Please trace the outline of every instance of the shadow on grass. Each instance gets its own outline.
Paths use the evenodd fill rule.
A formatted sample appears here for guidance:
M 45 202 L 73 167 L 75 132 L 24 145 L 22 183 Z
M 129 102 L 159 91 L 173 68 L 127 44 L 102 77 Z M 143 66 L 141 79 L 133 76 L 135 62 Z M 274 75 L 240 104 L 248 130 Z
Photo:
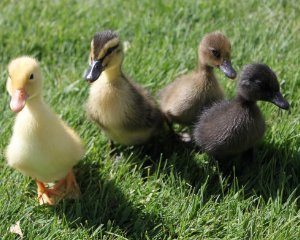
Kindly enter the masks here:
M 292 149 L 286 146 L 280 146 L 264 142 L 257 147 L 255 151 L 256 161 L 252 162 L 246 161 L 239 159 L 235 162 L 230 158 L 226 164 L 218 162 L 209 156 L 203 157 L 208 161 L 199 161 L 197 158 L 201 153 L 195 154 L 192 147 L 177 143 L 167 143 L 167 148 L 162 149 L 160 158 L 156 158 L 150 157 L 150 160 L 144 163 L 151 167 L 153 174 L 157 169 L 158 161 L 167 161 L 169 168 L 163 169 L 168 175 L 171 171 L 185 180 L 190 185 L 194 188 L 195 192 L 206 183 L 206 188 L 204 196 L 204 201 L 209 199 L 212 195 L 217 195 L 221 196 L 234 185 L 238 186 L 239 190 L 242 186 L 246 197 L 254 196 L 261 196 L 265 199 L 281 197 L 282 201 L 287 200 L 293 193 L 296 197 L 300 195 L 300 183 L 299 179 L 300 173 L 300 152 Z M 222 185 L 220 178 L 226 179 L 226 186 Z
M 252 162 L 246 161 L 241 158 L 229 159 L 227 163 L 222 163 L 210 158 L 213 167 L 217 167 L 218 170 L 208 183 L 208 189 L 215 189 L 214 192 L 218 193 L 218 188 L 214 188 L 217 184 L 219 175 L 222 175 L 222 177 L 227 179 L 225 188 L 219 188 L 220 192 L 222 189 L 225 193 L 234 185 L 239 189 L 243 188 L 243 190 L 245 197 L 250 197 L 254 195 L 263 197 L 266 201 L 271 198 L 274 199 L 279 197 L 284 202 L 293 195 L 294 199 L 300 195 L 300 184 L 299 180 L 300 172 L 300 153 L 287 147 L 282 147 L 269 143 L 264 143 L 255 148 L 255 156 L 256 160 Z M 214 172 L 211 168 L 210 172 Z
M 134 151 L 134 154 L 139 156 L 138 159 L 143 159 L 143 167 L 140 169 L 144 169 L 143 176 L 147 177 L 147 175 L 155 174 L 158 172 L 169 175 L 172 174 L 185 180 L 187 184 L 194 188 L 195 193 L 205 184 L 213 187 L 207 189 L 203 198 L 208 200 L 212 194 L 217 194 L 222 191 L 222 187 L 219 183 L 219 175 L 217 163 L 214 161 L 209 161 L 208 156 L 204 159 L 196 159 L 195 154 L 196 148 L 193 144 L 176 141 L 172 138 L 163 138 L 146 145 L 145 146 L 135 147 L 130 150 L 126 149 L 122 152 L 127 159 Z
M 115 234 L 116 228 L 120 230 L 120 234 L 135 239 L 145 239 L 145 234 L 150 235 L 156 235 L 161 232 L 162 222 L 159 216 L 157 216 L 143 212 L 142 206 L 134 206 L 120 189 L 116 185 L 113 180 L 108 180 L 101 177 L 101 167 L 97 164 L 82 163 L 78 167 L 79 170 L 77 174 L 82 193 L 81 199 L 76 201 L 69 200 L 59 204 L 55 211 L 66 218 L 72 228 L 85 228 L 98 237 L 102 236 L 111 231 Z
M 299 180 L 300 172 L 300 153 L 295 150 L 291 149 L 287 146 L 279 146 L 269 143 L 263 143 L 256 149 L 256 162 L 248 166 L 241 172 L 236 175 L 240 185 L 245 186 L 245 195 L 252 195 L 254 194 L 262 196 L 266 200 L 270 198 L 275 198 L 280 196 L 284 202 L 286 200 L 294 193 L 296 198 L 300 193 L 300 184 Z
M 237 191 L 243 187 L 245 197 L 256 196 L 262 196 L 266 201 L 271 198 L 276 198 L 281 197 L 283 202 L 285 201 L 294 193 L 295 198 L 300 194 L 299 190 L 294 190 L 299 187 L 300 165 L 300 153 L 292 150 L 265 143 L 261 144 L 256 152 L 257 160 L 255 164 L 251 164 L 243 163 L 245 167 L 240 171 L 238 169 L 224 173 L 219 167 L 218 163 L 209 157 L 204 157 L 207 161 L 202 162 L 197 159 L 198 154 L 194 154 L 192 149 L 180 144 L 165 143 L 164 145 L 159 144 L 159 146 L 168 146 L 162 148 L 156 153 L 151 155 L 151 145 L 142 147 L 128 148 L 118 147 L 118 150 L 122 150 L 125 159 L 132 154 L 136 154 L 135 161 L 143 158 L 143 174 L 149 174 L 148 168 L 153 174 L 158 171 L 167 174 L 174 174 L 183 179 L 194 188 L 195 192 L 205 184 L 206 186 L 203 196 L 204 203 L 213 196 L 218 196 L 219 202 L 226 193 L 231 188 L 233 184 L 237 184 Z M 95 233 L 99 229 L 96 236 L 112 231 L 116 234 L 116 228 L 120 230 L 120 234 L 133 239 L 145 239 L 145 235 L 154 236 L 169 234 L 169 230 L 165 228 L 161 216 L 150 213 L 145 213 L 142 206 L 134 205 L 126 196 L 113 180 L 108 180 L 102 177 L 101 173 L 101 169 L 98 164 L 82 163 L 79 167 L 78 179 L 80 183 L 82 191 L 82 198 L 74 204 L 67 202 L 60 205 L 56 210 L 58 213 L 66 217 L 72 228 L 83 228 L 90 229 L 91 233 Z M 220 183 L 220 176 L 227 179 L 227 181 Z M 167 161 L 165 168 L 161 168 L 163 161 Z

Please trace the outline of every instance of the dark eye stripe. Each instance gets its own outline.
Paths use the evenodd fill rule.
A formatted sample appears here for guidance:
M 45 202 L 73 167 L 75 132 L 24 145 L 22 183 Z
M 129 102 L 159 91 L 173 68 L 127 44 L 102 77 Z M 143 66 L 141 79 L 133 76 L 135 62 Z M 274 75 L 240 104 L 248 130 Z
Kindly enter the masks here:
M 109 55 L 116 49 L 119 47 L 119 44 L 115 46 L 108 49 L 105 54 L 100 60 L 104 60 L 104 58 L 105 58 Z

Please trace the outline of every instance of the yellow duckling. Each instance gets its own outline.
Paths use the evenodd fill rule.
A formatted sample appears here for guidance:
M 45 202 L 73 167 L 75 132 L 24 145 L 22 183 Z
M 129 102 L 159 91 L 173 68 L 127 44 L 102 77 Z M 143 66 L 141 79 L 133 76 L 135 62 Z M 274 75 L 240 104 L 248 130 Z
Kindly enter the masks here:
M 85 75 L 86 80 L 91 83 L 89 97 L 87 103 L 87 112 L 90 118 L 98 124 L 110 140 L 126 145 L 134 145 L 143 144 L 159 132 L 163 125 L 163 115 L 153 99 L 146 91 L 137 84 L 125 77 L 121 69 L 123 58 L 122 44 L 120 42 L 118 34 L 109 30 L 95 34 L 91 43 L 90 60 L 90 66 Z
M 6 151 L 6 156 L 8 164 L 25 175 L 32 177 L 36 181 L 38 190 L 38 199 L 40 204 L 48 204 L 52 205 L 64 197 L 79 197 L 80 191 L 72 170 L 73 166 L 84 156 L 84 150 L 81 140 L 74 131 L 65 124 L 45 103 L 42 96 L 42 81 L 40 69 L 38 61 L 30 57 L 24 56 L 12 61 L 8 66 L 9 76 L 7 83 L 7 90 L 11 97 L 10 107 L 14 112 L 18 113 L 15 120 L 12 137 Z M 53 183 L 56 182 L 53 188 L 48 188 L 45 183 Z

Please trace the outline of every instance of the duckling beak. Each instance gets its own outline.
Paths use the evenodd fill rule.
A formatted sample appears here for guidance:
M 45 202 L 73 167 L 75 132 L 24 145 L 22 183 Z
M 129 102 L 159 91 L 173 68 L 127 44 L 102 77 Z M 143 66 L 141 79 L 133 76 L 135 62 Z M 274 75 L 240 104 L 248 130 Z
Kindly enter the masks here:
M 94 61 L 93 61 L 88 69 L 85 74 L 85 79 L 89 82 L 91 83 L 97 80 L 101 74 L 103 70 L 102 62 L 98 60 Z
M 280 108 L 285 109 L 283 110 L 288 110 L 290 105 L 289 105 L 288 101 L 285 100 L 281 93 L 281 92 L 278 91 L 278 93 L 277 91 L 271 100 L 271 102 Z
M 23 89 L 19 89 L 14 91 L 12 96 L 11 98 L 10 107 L 13 112 L 17 113 L 21 111 L 25 106 L 26 102 L 26 100 L 28 96 L 25 90 Z
M 234 69 L 231 64 L 231 61 L 227 60 L 224 60 L 222 64 L 221 64 L 219 68 L 220 68 L 220 69 L 225 75 L 227 77 L 231 79 L 235 79 L 237 75 L 236 71 Z

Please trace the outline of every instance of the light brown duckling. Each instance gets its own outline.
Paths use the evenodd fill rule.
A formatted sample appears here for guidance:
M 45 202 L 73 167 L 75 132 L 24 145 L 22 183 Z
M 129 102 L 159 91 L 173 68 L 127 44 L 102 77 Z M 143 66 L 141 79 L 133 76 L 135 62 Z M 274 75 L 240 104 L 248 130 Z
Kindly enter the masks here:
M 164 88 L 159 95 L 161 109 L 171 123 L 177 123 L 187 125 L 194 123 L 200 111 L 207 107 L 213 103 L 221 100 L 224 98 L 223 93 L 214 74 L 213 69 L 214 67 L 218 67 L 229 78 L 233 79 L 236 77 L 236 73 L 231 64 L 231 45 L 226 36 L 219 32 L 214 32 L 206 35 L 200 43 L 198 51 L 199 59 L 199 63 L 197 69 L 190 73 L 179 77 Z
M 163 115 L 153 99 L 146 90 L 124 76 L 122 69 L 123 55 L 122 46 L 118 34 L 110 30 L 95 34 L 91 43 L 90 60 L 90 66 L 85 75 L 86 80 L 91 83 L 89 97 L 87 103 L 87 113 L 90 118 L 99 125 L 109 139 L 115 142 L 126 145 L 138 145 L 146 142 L 160 131 L 163 125 Z

